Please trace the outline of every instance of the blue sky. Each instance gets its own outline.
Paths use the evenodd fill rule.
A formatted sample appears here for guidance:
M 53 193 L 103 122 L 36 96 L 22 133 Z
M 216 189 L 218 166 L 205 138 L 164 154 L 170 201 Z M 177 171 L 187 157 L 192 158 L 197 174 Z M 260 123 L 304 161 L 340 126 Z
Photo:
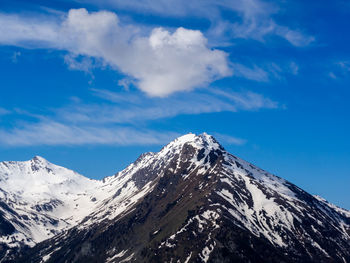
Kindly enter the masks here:
M 0 160 L 27 160 L 38 154 L 52 162 L 75 170 L 91 178 L 101 178 L 115 173 L 146 151 L 157 151 L 166 143 L 178 136 L 190 132 L 197 133 L 206 132 L 215 136 L 230 152 L 296 184 L 313 194 L 318 194 L 338 205 L 350 209 L 350 139 L 349 105 L 350 91 L 350 37 L 348 33 L 350 9 L 348 1 L 325 1 L 195 0 L 191 1 L 139 0 L 78 0 L 34 1 L 2 0 L 0 6 Z

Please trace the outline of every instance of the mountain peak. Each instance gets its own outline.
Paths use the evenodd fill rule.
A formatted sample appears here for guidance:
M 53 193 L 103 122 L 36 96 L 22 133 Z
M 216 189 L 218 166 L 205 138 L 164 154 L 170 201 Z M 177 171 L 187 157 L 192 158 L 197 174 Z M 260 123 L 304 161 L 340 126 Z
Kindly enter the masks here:
M 42 169 L 49 171 L 50 170 L 52 170 L 48 168 L 53 166 L 53 164 L 52 164 L 44 158 L 40 156 L 35 156 L 30 160 L 29 161 L 30 165 L 32 170 L 34 171 L 38 171 Z
M 35 156 L 30 160 L 36 163 L 48 163 L 48 161 L 44 158 L 40 156 L 37 155 Z
M 213 136 L 203 132 L 203 133 L 196 135 L 198 134 L 190 133 L 186 134 L 177 138 L 168 144 L 166 147 L 170 147 L 172 148 L 178 146 L 182 146 L 186 144 L 190 144 L 196 148 L 201 148 L 199 149 L 206 148 L 215 149 L 219 149 L 223 150 L 223 148 Z

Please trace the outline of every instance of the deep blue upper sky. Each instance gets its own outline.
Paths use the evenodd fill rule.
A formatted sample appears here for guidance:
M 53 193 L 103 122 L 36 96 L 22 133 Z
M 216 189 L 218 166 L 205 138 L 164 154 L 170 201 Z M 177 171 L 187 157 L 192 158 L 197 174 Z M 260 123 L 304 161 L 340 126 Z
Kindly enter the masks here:
M 317 194 L 340 206 L 350 209 L 350 142 L 349 138 L 350 130 L 350 37 L 348 33 L 350 9 L 349 1 L 278 1 L 236 0 L 210 1 L 121 0 L 33 1 L 1 0 L 0 8 L 0 160 L 25 160 L 40 155 L 52 162 L 75 170 L 91 178 L 101 178 L 115 173 L 146 151 L 157 151 L 166 143 L 177 136 L 188 132 L 213 134 L 232 153 L 294 183 L 313 194 Z

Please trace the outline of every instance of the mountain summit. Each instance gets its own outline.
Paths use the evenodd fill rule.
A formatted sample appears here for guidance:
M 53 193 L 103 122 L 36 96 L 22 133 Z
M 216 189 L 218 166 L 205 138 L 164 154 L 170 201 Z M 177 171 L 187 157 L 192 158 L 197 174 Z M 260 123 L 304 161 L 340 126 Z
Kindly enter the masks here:
M 62 187 L 59 192 L 47 187 L 52 181 L 40 181 L 41 191 L 37 190 L 36 198 L 26 200 L 25 193 L 6 184 L 22 172 L 34 177 L 36 170 L 16 169 L 30 163 L 5 162 L 0 164 L 0 175 L 9 179 L 0 181 L 0 189 L 13 199 L 2 198 L 0 208 L 3 222 L 12 226 L 11 231 L 5 227 L 1 237 L 3 262 L 350 262 L 350 212 L 337 207 L 320 198 L 311 195 L 289 182 L 271 174 L 229 153 L 210 135 L 204 133 L 199 135 L 189 134 L 180 137 L 165 146 L 157 153 L 145 153 L 122 171 L 101 181 L 89 180 L 69 170 L 51 165 L 42 170 L 47 174 L 55 174 Z M 40 222 L 52 231 L 44 239 L 45 228 L 34 229 L 29 227 Z M 40 203 L 35 215 L 40 218 L 50 217 L 53 221 L 36 221 L 33 209 Z M 21 235 L 27 239 L 21 240 Z

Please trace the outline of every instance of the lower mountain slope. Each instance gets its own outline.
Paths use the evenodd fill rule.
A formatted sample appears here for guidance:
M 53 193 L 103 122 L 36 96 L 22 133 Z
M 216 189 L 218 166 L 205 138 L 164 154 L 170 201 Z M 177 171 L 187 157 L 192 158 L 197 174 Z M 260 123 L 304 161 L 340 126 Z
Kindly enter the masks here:
M 294 185 L 228 153 L 212 136 L 188 134 L 177 139 L 166 146 L 160 152 L 142 155 L 136 162 L 120 173 L 107 179 L 105 186 L 120 185 L 111 191 L 112 195 L 100 202 L 98 206 L 77 225 L 16 255 L 15 262 L 206 262 L 350 262 L 350 213 L 326 202 L 323 198 L 311 195 Z M 122 192 L 132 192 L 134 195 L 126 195 Z

